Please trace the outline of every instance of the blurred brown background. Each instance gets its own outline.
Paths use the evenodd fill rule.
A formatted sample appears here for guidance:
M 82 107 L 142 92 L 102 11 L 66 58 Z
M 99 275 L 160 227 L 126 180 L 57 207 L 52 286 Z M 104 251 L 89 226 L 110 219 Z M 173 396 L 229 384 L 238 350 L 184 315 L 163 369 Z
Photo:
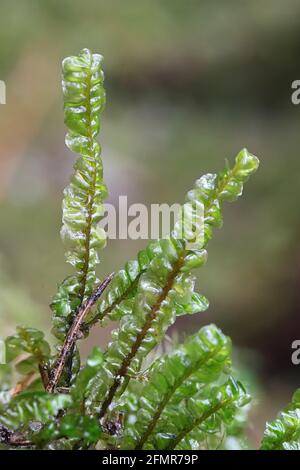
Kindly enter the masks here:
M 116 202 L 119 194 L 127 194 L 130 202 L 181 202 L 196 178 L 204 173 L 217 171 L 223 167 L 224 158 L 232 159 L 243 146 L 262 159 L 259 171 L 246 186 L 244 197 L 233 205 L 224 207 L 224 228 L 216 234 L 209 246 L 209 263 L 199 274 L 199 290 L 209 298 L 211 305 L 208 313 L 179 321 L 180 330 L 191 331 L 208 322 L 215 322 L 232 338 L 236 348 L 237 363 L 256 389 L 256 407 L 252 418 L 255 425 L 251 432 L 254 441 L 260 439 L 264 421 L 274 416 L 276 410 L 288 401 L 293 389 L 300 384 L 300 368 L 291 364 L 291 342 L 300 337 L 300 252 L 299 181 L 300 107 L 291 104 L 291 82 L 300 78 L 300 4 L 298 0 L 228 1 L 139 0 L 29 1 L 15 2 L 0 0 L 0 79 L 6 81 L 7 105 L 0 105 L 0 318 L 1 337 L 11 332 L 18 323 L 34 324 L 39 327 L 49 325 L 50 314 L 48 305 L 58 282 L 70 272 L 64 261 L 64 250 L 59 237 L 62 191 L 68 180 L 75 157 L 65 147 L 60 83 L 61 61 L 64 56 L 75 54 L 85 46 L 103 54 L 106 78 L 107 102 L 101 135 L 106 180 L 110 190 L 110 202 Z M 118 268 L 128 257 L 132 257 L 144 243 L 113 241 L 103 253 L 99 274 Z M 93 342 L 101 342 L 101 331 L 93 332 Z

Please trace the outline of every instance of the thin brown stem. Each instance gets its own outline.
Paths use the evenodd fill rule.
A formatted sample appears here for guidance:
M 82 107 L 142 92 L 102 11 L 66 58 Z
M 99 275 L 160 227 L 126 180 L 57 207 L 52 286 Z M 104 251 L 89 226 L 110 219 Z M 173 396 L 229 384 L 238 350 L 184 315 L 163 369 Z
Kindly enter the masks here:
M 49 374 L 48 365 L 45 363 L 40 362 L 38 366 L 39 367 L 39 371 L 42 382 L 45 389 L 46 389 L 49 382 Z
M 97 301 L 105 289 L 111 281 L 115 273 L 111 273 L 96 289 L 93 293 L 81 307 L 80 307 L 68 332 L 64 342 L 58 358 L 50 375 L 50 379 L 46 389 L 49 393 L 53 393 L 55 389 L 58 384 L 59 380 L 64 369 L 69 356 L 70 352 L 75 344 L 77 339 L 80 334 L 80 328 L 85 317 Z

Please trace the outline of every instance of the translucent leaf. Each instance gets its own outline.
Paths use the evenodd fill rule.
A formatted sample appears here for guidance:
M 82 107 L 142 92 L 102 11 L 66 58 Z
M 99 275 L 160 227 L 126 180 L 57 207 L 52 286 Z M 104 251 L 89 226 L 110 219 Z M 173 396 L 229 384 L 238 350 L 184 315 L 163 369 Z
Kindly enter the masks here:
M 176 309 L 176 314 L 177 316 L 189 314 L 193 314 L 202 312 L 206 311 L 209 307 L 209 302 L 206 298 L 206 297 L 195 292 L 194 292 L 191 297 L 190 302 L 189 302 L 185 305 L 179 305 L 177 311 Z
M 16 429 L 27 424 L 31 421 L 37 421 L 44 424 L 51 416 L 56 416 L 59 411 L 68 407 L 72 401 L 70 396 L 62 394 L 52 395 L 45 392 L 24 392 L 11 400 L 6 408 L 1 412 L 0 419 L 0 423 L 10 429 Z
M 187 400 L 221 377 L 223 372 L 228 370 L 230 364 L 231 342 L 214 324 L 201 329 L 197 334 L 188 338 L 186 342 L 170 354 L 159 359 L 152 366 L 145 385 L 138 392 L 138 400 L 136 416 L 127 421 L 124 444 L 130 448 L 135 447 L 141 448 L 153 433 L 161 418 L 163 419 L 169 408 L 180 407 L 182 400 Z M 169 426 L 164 429 L 168 430 Z
M 89 355 L 85 365 L 80 371 L 72 388 L 71 389 L 71 395 L 73 400 L 74 406 L 79 406 L 82 408 L 88 408 L 89 404 L 89 400 L 86 399 L 91 393 L 90 388 L 91 380 L 101 369 L 104 361 L 104 357 L 102 352 L 99 347 L 95 347 Z
M 44 333 L 36 329 L 19 326 L 16 330 L 16 334 L 8 337 L 5 341 L 6 347 L 6 359 L 8 363 L 14 360 L 25 353 L 25 357 L 16 364 L 16 370 L 21 374 L 26 375 L 39 370 L 39 365 L 47 362 L 50 355 L 50 346 L 44 338 Z
M 44 337 L 44 333 L 38 330 L 33 328 L 29 328 L 18 326 L 16 330 L 16 335 L 10 336 L 6 339 L 6 358 L 7 362 L 10 362 L 16 358 L 21 354 L 25 352 L 30 354 L 36 358 L 39 362 L 43 362 L 50 354 L 50 349 L 49 344 L 45 341 Z
M 103 86 L 103 72 L 101 67 L 102 57 L 85 49 L 77 56 L 66 58 L 63 62 L 63 86 L 65 123 L 68 129 L 66 144 L 71 150 L 79 155 L 74 167 L 75 171 L 71 179 L 70 185 L 64 190 L 63 209 L 63 224 L 61 232 L 62 237 L 68 247 L 67 260 L 75 269 L 75 274 L 68 278 L 59 286 L 57 294 L 54 298 L 52 304 L 54 328 L 53 332 L 59 340 L 63 340 L 77 307 L 91 294 L 95 286 L 96 280 L 95 268 L 98 262 L 98 252 L 105 244 L 105 233 L 97 226 L 103 214 L 103 202 L 107 195 L 107 189 L 103 181 L 103 171 L 100 146 L 96 139 L 100 126 L 99 116 L 104 107 L 105 99 L 105 92 Z
M 170 407 L 159 425 L 151 443 L 149 443 L 148 448 L 155 448 L 160 440 L 160 449 L 174 449 L 182 450 L 207 448 L 206 437 L 210 435 L 218 436 L 220 438 L 226 433 L 226 429 L 230 426 L 240 408 L 249 403 L 250 398 L 241 383 L 235 381 L 231 376 L 224 384 L 206 388 L 197 395 L 190 399 L 182 402 L 180 407 Z M 164 438 L 163 443 L 161 437 L 166 429 L 168 429 L 168 436 Z M 173 417 L 170 422 L 171 415 Z
M 132 311 L 128 311 L 121 318 L 119 328 L 113 332 L 111 342 L 108 347 L 103 368 L 95 378 L 94 393 L 98 386 L 98 392 L 94 397 L 97 408 L 102 401 L 100 415 L 103 415 L 111 404 L 121 385 L 125 389 L 130 377 L 136 375 L 140 370 L 143 360 L 147 355 L 163 338 L 167 329 L 174 323 L 178 311 L 181 315 L 183 310 L 192 300 L 194 285 L 194 279 L 190 271 L 195 268 L 202 266 L 206 260 L 206 254 L 205 247 L 212 234 L 212 227 L 221 225 L 221 209 L 220 202 L 224 199 L 232 200 L 240 195 L 243 182 L 247 180 L 248 176 L 257 169 L 258 159 L 244 150 L 236 158 L 235 166 L 231 169 L 227 167 L 219 176 L 209 174 L 197 180 L 194 189 L 187 194 L 187 202 L 192 210 L 186 212 L 193 218 L 193 211 L 200 203 L 203 208 L 202 217 L 191 221 L 188 225 L 198 224 L 204 235 L 199 237 L 193 246 L 190 239 L 179 239 L 175 236 L 179 230 L 177 225 L 169 238 L 160 240 L 151 245 L 151 253 L 155 256 L 147 257 L 147 250 L 141 252 L 139 257 L 144 270 L 135 264 L 134 277 L 140 276 L 137 283 L 135 299 L 132 303 Z M 113 286 L 113 308 L 124 300 L 124 288 L 118 293 L 118 284 L 122 285 L 122 275 Z M 226 196 L 226 192 L 230 192 L 230 198 Z M 107 293 L 108 299 L 111 291 Z
M 72 442 L 73 446 L 79 440 L 81 445 L 87 446 L 98 441 L 102 434 L 99 421 L 96 417 L 79 415 L 75 413 L 65 415 L 61 420 L 54 420 L 49 423 L 39 432 L 33 436 L 33 441 L 39 445 L 51 442 L 55 449 L 58 445 L 53 442 L 63 442 L 63 439 L 67 439 Z
M 290 404 L 279 414 L 278 418 L 271 422 L 267 422 L 261 446 L 261 450 L 294 450 L 300 447 L 300 388 L 295 393 Z

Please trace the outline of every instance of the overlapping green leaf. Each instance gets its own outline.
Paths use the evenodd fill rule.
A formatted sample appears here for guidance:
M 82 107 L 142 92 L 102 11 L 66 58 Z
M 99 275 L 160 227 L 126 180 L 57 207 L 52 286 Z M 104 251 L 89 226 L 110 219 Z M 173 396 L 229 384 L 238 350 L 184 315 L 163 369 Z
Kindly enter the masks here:
M 0 397 L 0 423 L 7 435 L 28 438 L 35 446 L 50 449 L 83 449 L 97 444 L 96 448 L 124 447 L 130 449 L 189 449 L 215 447 L 221 442 L 227 430 L 229 434 L 234 430 L 240 409 L 250 400 L 242 385 L 229 377 L 231 341 L 214 325 L 203 328 L 171 353 L 155 360 L 146 370 L 141 371 L 144 359 L 163 339 L 167 330 L 178 315 L 192 314 L 208 309 L 208 301 L 204 296 L 194 292 L 195 282 L 194 270 L 204 265 L 207 258 L 206 247 L 214 228 L 222 225 L 221 203 L 226 200 L 231 202 L 241 195 L 244 183 L 258 167 L 258 159 L 244 150 L 238 154 L 233 169 L 228 166 L 219 175 L 209 174 L 199 179 L 187 196 L 173 230 L 168 238 L 152 242 L 138 254 L 137 260 L 129 262 L 116 274 L 105 295 L 100 301 L 96 312 L 91 311 L 80 326 L 83 334 L 97 321 L 107 318 L 120 321 L 119 328 L 112 332 L 112 340 L 104 353 L 98 348 L 94 349 L 81 369 L 78 347 L 66 335 L 80 305 L 92 294 L 97 280 L 95 269 L 98 262 L 98 252 L 105 244 L 105 234 L 98 228 L 103 212 L 103 202 L 108 192 L 104 183 L 100 146 L 96 139 L 100 129 L 100 114 L 103 109 L 105 98 L 100 56 L 85 49 L 76 57 L 69 57 L 63 63 L 64 116 L 67 129 L 66 144 L 78 156 L 70 184 L 64 191 L 62 237 L 68 246 L 67 260 L 74 268 L 74 274 L 61 283 L 52 303 L 53 317 L 53 332 L 60 343 L 66 339 L 65 361 L 58 370 L 60 374 L 55 385 L 58 391 L 68 386 L 68 394 L 61 394 L 22 390 L 15 396 L 11 384 L 11 370 L 15 360 L 25 353 L 25 357 L 17 363 L 17 371 L 26 375 L 37 371 L 39 365 L 48 362 L 48 366 L 57 366 L 56 357 L 50 357 L 50 349 L 41 332 L 33 329 L 19 328 L 16 335 L 6 340 L 8 364 L 0 370 L 2 385 Z M 263 445 L 294 449 L 299 448 L 299 399 L 295 396 L 293 402 L 281 415 L 275 424 L 268 425 Z
M 6 346 L 6 361 L 9 363 L 19 357 L 25 356 L 17 362 L 16 369 L 20 374 L 26 375 L 34 372 L 38 372 L 40 364 L 46 363 L 48 361 L 50 354 L 50 347 L 44 336 L 44 333 L 34 328 L 30 328 L 19 326 L 16 330 L 16 334 L 7 338 L 5 342 Z
M 104 357 L 102 352 L 99 347 L 95 347 L 92 351 L 88 357 L 85 365 L 79 373 L 74 384 L 71 389 L 71 395 L 73 400 L 73 404 L 75 407 L 77 406 L 84 411 L 89 408 L 90 404 L 90 387 L 92 383 L 92 380 L 101 369 L 104 361 Z
M 102 57 L 85 49 L 78 56 L 66 58 L 63 63 L 63 84 L 65 123 L 68 129 L 66 144 L 71 150 L 79 155 L 74 167 L 75 171 L 71 179 L 70 185 L 64 190 L 62 237 L 68 245 L 67 260 L 75 269 L 75 274 L 66 279 L 59 287 L 57 295 L 53 299 L 52 305 L 54 325 L 53 331 L 57 338 L 63 339 L 76 309 L 93 290 L 96 280 L 95 268 L 98 261 L 98 250 L 105 245 L 105 236 L 103 231 L 99 229 L 98 224 L 103 214 L 103 202 L 107 194 L 107 189 L 103 181 L 103 170 L 102 161 L 100 156 L 101 150 L 96 138 L 100 128 L 100 114 L 103 109 L 105 100 L 105 92 L 103 86 L 103 73 L 101 67 Z
M 140 276 L 144 273 L 149 266 L 152 260 L 157 257 L 163 256 L 162 247 L 160 241 L 154 241 L 149 244 L 145 250 L 141 250 L 138 254 L 137 260 L 126 263 L 125 267 L 116 274 L 111 284 L 104 295 L 98 306 L 97 311 L 88 321 L 90 325 L 108 316 L 111 320 L 119 320 L 125 315 L 132 313 L 134 306 L 134 302 Z M 208 300 L 202 295 L 194 293 L 189 298 L 187 303 L 180 303 L 176 305 L 176 315 L 179 316 L 187 313 L 192 314 L 204 311 L 208 308 L 209 304 Z M 193 276 L 189 281 L 194 284 Z
M 267 423 L 261 446 L 261 450 L 299 450 L 300 444 L 300 388 L 295 393 L 290 404 L 279 414 L 278 418 L 271 422 Z
M 99 302 L 96 314 L 89 322 L 92 323 L 107 316 L 113 320 L 118 320 L 124 315 L 131 313 L 133 307 L 134 299 L 137 289 L 138 281 L 141 275 L 148 267 L 153 258 L 162 254 L 162 250 L 159 241 L 152 241 L 146 248 L 138 253 L 137 260 L 130 261 L 125 264 L 125 267 L 116 273 L 111 283 L 100 302 Z
M 204 176 L 197 181 L 193 190 L 188 193 L 185 208 L 185 218 L 183 219 L 187 225 L 194 226 L 197 219 L 197 214 L 196 210 L 200 201 L 204 206 L 204 220 L 199 220 L 200 230 L 204 229 L 201 239 L 204 246 L 210 238 L 212 233 L 212 227 L 222 225 L 222 217 L 220 207 L 220 203 L 225 200 L 232 201 L 242 194 L 243 185 L 251 174 L 256 171 L 259 163 L 257 158 L 249 153 L 245 148 L 236 156 L 236 164 L 232 170 L 227 164 L 224 171 L 218 175 L 214 174 L 209 174 Z M 127 301 L 133 297 L 137 287 L 137 282 L 142 273 L 147 269 L 154 256 L 162 256 L 160 244 L 156 241 L 149 244 L 147 248 L 139 253 L 137 260 L 127 263 L 124 268 L 117 273 L 114 280 L 99 305 L 98 310 L 98 318 L 102 318 L 107 314 L 111 315 L 113 319 L 119 319 L 121 316 L 131 312 L 133 307 L 133 301 L 129 302 Z M 192 262 L 194 254 L 190 254 L 190 261 Z M 195 223 L 191 222 L 192 217 Z M 188 211 L 191 212 L 189 217 Z M 187 258 L 186 263 L 188 269 Z
M 197 395 L 188 400 L 183 400 L 180 405 L 169 407 L 159 424 L 151 442 L 147 444 L 147 448 L 174 449 L 182 450 L 207 448 L 207 436 L 213 435 L 221 441 L 222 437 L 226 434 L 226 430 L 231 424 L 235 416 L 239 409 L 248 403 L 250 398 L 241 383 L 237 382 L 231 377 L 224 384 L 206 388 Z
M 230 365 L 231 342 L 214 324 L 201 329 L 198 333 L 192 336 L 182 345 L 175 349 L 172 353 L 157 360 L 152 366 L 145 385 L 137 393 L 138 398 L 137 413 L 128 413 L 123 444 L 129 448 L 135 447 L 142 448 L 155 432 L 156 428 L 159 424 L 160 419 L 164 419 L 164 414 L 168 413 L 168 408 L 181 405 L 181 401 L 192 397 L 214 382 L 219 380 L 223 372 L 227 372 Z
M 69 441 L 74 445 L 79 442 L 81 446 L 88 446 L 98 441 L 102 435 L 99 421 L 96 417 L 79 415 L 80 414 L 72 413 L 62 417 L 60 420 L 53 420 L 46 425 L 41 431 L 32 436 L 35 443 L 43 447 L 47 444 L 48 447 L 52 445 L 55 449 L 59 443 L 63 443 L 66 438 Z
M 21 426 L 24 426 L 31 421 L 36 421 L 42 423 L 44 423 L 53 416 L 56 416 L 58 412 L 70 406 L 72 401 L 70 396 L 62 394 L 49 394 L 45 392 L 23 392 L 22 394 L 18 395 L 11 400 L 6 408 L 3 409 L 0 415 L 0 423 L 10 429 L 17 429 Z
M 194 240 L 191 248 L 191 238 L 183 239 L 177 238 L 181 226 L 176 225 L 171 237 L 157 242 L 160 247 L 159 254 L 151 260 L 146 270 L 140 275 L 132 312 L 122 317 L 119 329 L 114 332 L 106 354 L 104 367 L 97 378 L 98 390 L 95 399 L 96 406 L 105 397 L 100 414 L 104 413 L 112 402 L 121 384 L 128 381 L 129 376 L 134 375 L 139 371 L 143 360 L 150 351 L 160 342 L 169 326 L 174 322 L 178 305 L 184 305 L 191 301 L 193 293 L 192 270 L 203 265 L 206 260 L 206 252 L 204 248 L 211 236 L 213 226 L 220 226 L 222 221 L 220 204 L 224 200 L 233 200 L 242 194 L 243 184 L 258 167 L 258 159 L 243 149 L 237 156 L 233 169 L 227 168 L 219 175 L 206 175 L 197 181 L 194 189 L 188 193 L 187 200 L 188 209 L 186 213 L 191 215 L 193 220 L 184 219 L 190 227 L 196 224 L 202 225 L 194 232 L 200 234 L 198 238 Z M 199 205 L 203 204 L 203 217 L 199 219 L 195 218 L 194 213 Z

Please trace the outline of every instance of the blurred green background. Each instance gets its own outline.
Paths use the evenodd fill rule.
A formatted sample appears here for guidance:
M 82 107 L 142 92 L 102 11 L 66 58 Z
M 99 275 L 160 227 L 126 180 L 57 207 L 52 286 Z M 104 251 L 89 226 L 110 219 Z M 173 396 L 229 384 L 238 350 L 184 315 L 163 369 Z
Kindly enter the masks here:
M 191 331 L 208 322 L 215 322 L 234 340 L 239 361 L 255 375 L 258 389 L 250 434 L 254 443 L 260 439 L 265 419 L 273 417 L 277 409 L 288 401 L 293 389 L 300 384 L 300 368 L 291 364 L 291 342 L 300 337 L 300 218 L 298 213 L 300 160 L 299 155 L 300 107 L 291 104 L 291 82 L 300 78 L 300 2 L 296 0 L 215 1 L 211 0 L 118 0 L 12 1 L 0 0 L 0 79 L 5 80 L 7 88 L 7 105 L 0 105 L 0 336 L 11 333 L 17 323 L 35 324 L 38 328 L 49 325 L 50 315 L 48 305 L 58 282 L 70 272 L 64 261 L 64 250 L 59 237 L 62 191 L 68 180 L 75 157 L 65 148 L 60 79 L 62 58 L 86 47 L 103 54 L 106 78 L 107 102 L 101 134 L 106 179 L 110 192 L 109 202 L 116 202 L 119 194 L 128 195 L 129 201 L 142 203 L 181 202 L 186 192 L 200 174 L 221 170 L 225 158 L 232 159 L 243 146 L 262 159 L 259 171 L 246 186 L 244 197 L 235 204 L 224 207 L 224 228 L 216 234 L 209 246 L 209 263 L 199 274 L 199 290 L 209 298 L 211 305 L 208 313 L 179 321 L 180 331 Z M 111 241 L 103 253 L 99 276 L 117 268 L 143 246 L 143 242 Z M 103 338 L 99 329 L 93 332 L 92 342 L 107 341 L 108 331 Z

